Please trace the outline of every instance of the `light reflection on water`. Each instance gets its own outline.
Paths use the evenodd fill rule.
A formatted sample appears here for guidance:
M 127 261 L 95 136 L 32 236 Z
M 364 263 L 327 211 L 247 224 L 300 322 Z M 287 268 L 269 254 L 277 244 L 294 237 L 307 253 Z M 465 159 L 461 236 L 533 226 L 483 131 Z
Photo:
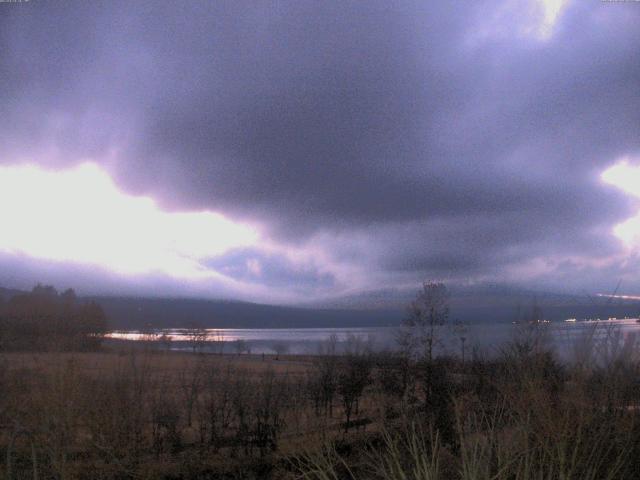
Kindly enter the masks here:
M 253 341 L 317 341 L 324 340 L 333 334 L 337 335 L 339 341 L 345 341 L 349 335 L 367 335 L 371 333 L 380 334 L 387 330 L 392 330 L 392 327 L 365 327 L 363 328 L 305 328 L 293 329 L 289 328 L 277 329 L 231 329 L 227 328 L 213 329 L 206 329 L 208 342 L 222 341 L 231 342 L 236 340 Z M 175 341 L 186 340 L 192 335 L 192 331 L 188 329 L 156 329 L 151 332 L 160 335 L 165 334 Z M 108 337 L 132 340 L 140 340 L 150 333 L 136 330 L 129 331 L 117 331 L 110 333 Z
M 534 324 L 519 324 L 493 323 L 466 325 L 462 331 L 448 327 L 441 327 L 439 335 L 441 353 L 459 354 L 463 342 L 467 353 L 475 349 L 489 355 L 494 354 L 507 342 L 521 335 L 543 333 L 561 356 L 566 357 L 571 355 L 571 351 L 586 341 L 600 341 L 605 338 L 613 338 L 622 345 L 636 342 L 636 335 L 640 330 L 640 324 L 634 319 L 599 321 L 557 322 Z M 287 352 L 295 354 L 315 354 L 332 335 L 336 337 L 338 351 L 344 350 L 352 339 L 365 343 L 373 349 L 380 351 L 394 348 L 398 327 L 363 327 L 361 328 L 294 328 L 272 329 L 207 329 L 206 343 L 212 351 L 223 343 L 227 352 L 233 352 L 232 345 L 237 341 L 243 341 L 253 353 L 271 353 L 275 344 L 286 344 Z M 158 340 L 161 335 L 165 335 L 172 340 L 172 349 L 181 349 L 188 348 L 194 331 L 187 329 L 158 329 L 150 331 L 115 331 L 107 335 L 111 338 L 135 341 Z

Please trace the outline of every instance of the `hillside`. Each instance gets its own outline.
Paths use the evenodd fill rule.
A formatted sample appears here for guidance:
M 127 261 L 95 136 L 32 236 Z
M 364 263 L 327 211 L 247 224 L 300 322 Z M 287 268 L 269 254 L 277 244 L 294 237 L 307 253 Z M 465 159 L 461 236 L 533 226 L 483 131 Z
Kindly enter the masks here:
M 399 306 L 374 309 L 358 308 L 333 308 L 276 306 L 235 301 L 162 298 L 94 297 L 96 301 L 102 305 L 114 328 L 140 328 L 149 324 L 155 327 L 183 327 L 195 323 L 212 328 L 312 328 L 390 326 L 398 325 L 404 317 L 406 309 Z M 469 323 L 509 322 L 528 318 L 534 302 L 546 320 L 561 321 L 567 318 L 581 318 L 638 317 L 640 313 L 640 302 L 597 300 L 559 295 L 537 296 L 529 294 L 487 296 L 478 294 L 454 296 L 451 302 L 451 319 Z
M 112 327 L 116 329 L 139 329 L 150 325 L 157 328 L 179 328 L 197 324 L 211 328 L 313 328 L 397 326 L 404 317 L 410 297 L 396 298 L 394 302 L 349 302 L 345 300 L 331 304 L 331 308 L 316 305 L 300 306 L 282 306 L 261 304 L 230 300 L 109 296 L 82 297 L 86 300 L 94 300 L 102 306 Z M 457 289 L 452 291 L 450 319 L 468 323 L 508 322 L 525 319 L 529 316 L 534 304 L 540 309 L 543 318 L 553 321 L 561 321 L 568 318 L 640 317 L 640 302 L 616 299 L 612 300 L 595 297 L 494 289 L 473 291 Z M 0 287 L 0 298 L 6 300 L 16 294 L 25 292 Z

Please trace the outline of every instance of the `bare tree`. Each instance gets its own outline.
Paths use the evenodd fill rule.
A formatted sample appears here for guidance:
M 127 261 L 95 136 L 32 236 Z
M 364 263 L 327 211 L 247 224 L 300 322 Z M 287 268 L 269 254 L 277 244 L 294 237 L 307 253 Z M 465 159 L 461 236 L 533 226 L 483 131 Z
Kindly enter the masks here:
M 553 351 L 549 328 L 549 322 L 544 320 L 542 310 L 538 303 L 537 298 L 535 296 L 529 309 L 518 308 L 517 315 L 511 334 L 513 338 L 503 346 L 503 353 L 508 350 L 514 355 L 519 358 L 527 358 L 532 355 L 539 356 L 545 353 Z
M 332 356 L 336 355 L 337 351 L 338 336 L 333 332 L 329 337 L 318 345 L 318 356 Z
M 406 416 L 408 412 L 410 403 L 415 397 L 414 393 L 416 385 L 416 366 L 414 361 L 409 356 L 402 353 L 392 352 L 394 353 L 383 353 L 376 355 L 376 379 L 381 391 L 385 397 L 385 403 L 384 407 L 386 416 L 391 417 L 396 414 Z
M 173 340 L 172 336 L 164 332 L 159 338 L 159 340 L 160 344 L 164 347 L 162 348 L 167 351 L 171 350 L 171 348 Z
M 319 359 L 315 364 L 315 369 L 310 378 L 310 386 L 315 394 L 314 398 L 315 402 L 316 412 L 318 415 L 321 405 L 325 415 L 333 416 L 333 401 L 337 389 L 338 375 L 338 357 L 331 355 L 319 357 Z
M 220 330 L 216 330 L 209 336 L 209 340 L 212 346 L 214 353 L 221 355 L 223 354 L 226 341 L 225 341 L 224 337 L 224 333 Z
M 199 397 L 196 406 L 196 412 L 201 444 L 211 446 L 215 451 L 220 448 L 224 435 L 228 431 L 233 420 L 233 411 L 231 401 L 231 397 L 233 382 L 236 372 L 229 363 L 223 371 L 209 365 L 204 372 L 202 393 Z
M 194 366 L 187 364 L 178 372 L 178 383 L 184 402 L 184 409 L 186 413 L 186 420 L 188 428 L 192 426 L 193 410 L 202 388 L 203 378 L 205 371 L 205 363 L 201 360 L 197 360 Z
M 408 317 L 403 321 L 401 330 L 398 336 L 398 342 L 402 348 L 413 350 L 418 348 L 421 354 L 430 362 L 433 358 L 434 348 L 440 342 L 439 329 L 448 322 L 449 314 L 449 303 L 450 295 L 448 289 L 443 283 L 429 281 L 423 283 L 422 288 L 409 306 Z
M 456 337 L 460 343 L 460 351 L 463 365 L 465 363 L 466 343 L 468 336 L 468 328 L 466 324 L 457 320 L 453 324 L 453 332 Z
M 373 334 L 359 335 L 352 333 L 348 333 L 345 342 L 344 353 L 347 355 L 353 355 L 357 356 L 373 354 L 375 343 L 375 337 Z
M 159 333 L 156 331 L 151 323 L 147 323 L 140 331 L 140 340 L 144 347 L 145 351 L 150 351 L 154 349 L 160 337 Z
M 279 360 L 280 355 L 283 355 L 289 352 L 289 346 L 287 343 L 283 342 L 276 342 L 272 344 L 271 349 L 276 355 L 276 360 Z
M 207 342 L 209 337 L 209 331 L 200 324 L 196 322 L 192 322 L 186 331 L 186 335 L 190 342 L 192 347 L 193 353 L 202 352 L 203 349 Z
M 284 408 L 287 402 L 287 391 L 288 377 L 284 377 L 278 378 L 273 370 L 267 370 L 260 378 L 253 398 L 252 413 L 252 436 L 253 441 L 258 448 L 261 456 L 263 456 L 269 451 L 275 451 L 277 446 L 278 437 L 284 426 Z
M 350 354 L 344 357 L 344 361 L 340 364 L 340 368 L 337 380 L 337 391 L 341 397 L 346 419 L 345 426 L 345 433 L 350 427 L 353 414 L 359 414 L 359 402 L 364 392 L 364 390 L 371 381 L 372 362 L 368 355 L 358 355 Z
M 243 353 L 247 352 L 249 349 L 246 341 L 242 339 L 236 339 L 233 343 L 233 347 L 237 354 L 240 355 Z

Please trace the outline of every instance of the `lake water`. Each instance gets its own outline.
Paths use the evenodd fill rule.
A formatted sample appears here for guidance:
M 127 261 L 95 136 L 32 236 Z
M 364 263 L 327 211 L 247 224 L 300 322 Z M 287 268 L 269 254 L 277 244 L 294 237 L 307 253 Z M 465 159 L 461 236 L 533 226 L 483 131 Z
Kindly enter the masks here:
M 589 344 L 599 349 L 635 349 L 640 326 L 636 319 L 622 319 L 620 320 L 563 322 L 528 324 L 512 324 L 502 323 L 466 325 L 462 327 L 447 326 L 440 328 L 437 335 L 439 353 L 460 355 L 464 347 L 466 354 L 475 349 L 489 356 L 496 354 L 508 341 L 529 336 L 543 338 L 563 357 L 570 358 L 579 349 Z M 334 337 L 337 352 L 342 352 L 349 348 L 361 348 L 366 346 L 376 351 L 388 350 L 396 348 L 397 327 L 371 327 L 367 328 L 310 328 L 288 329 L 208 329 L 204 350 L 231 353 L 235 352 L 240 343 L 253 353 L 272 353 L 277 348 L 292 354 L 316 354 L 327 348 L 330 338 Z M 107 335 L 112 338 L 136 341 L 147 340 L 156 340 L 163 334 L 171 338 L 171 349 L 189 349 L 193 345 L 192 332 L 187 329 L 165 329 L 148 332 L 132 331 L 116 331 Z

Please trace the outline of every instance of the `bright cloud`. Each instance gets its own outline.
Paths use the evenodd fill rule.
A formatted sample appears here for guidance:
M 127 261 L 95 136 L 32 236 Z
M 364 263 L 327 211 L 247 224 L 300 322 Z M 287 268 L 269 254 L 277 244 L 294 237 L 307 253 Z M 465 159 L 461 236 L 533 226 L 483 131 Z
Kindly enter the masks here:
M 34 166 L 18 166 L 0 167 L 0 251 L 25 254 L 37 258 L 95 264 L 120 273 L 133 273 L 163 272 L 172 276 L 187 278 L 207 278 L 218 274 L 198 263 L 200 259 L 222 254 L 232 248 L 251 246 L 257 242 L 258 234 L 255 228 L 234 222 L 215 212 L 169 213 L 161 210 L 151 198 L 131 196 L 118 190 L 107 173 L 94 164 L 86 163 L 73 169 L 62 171 L 47 171 Z
M 640 166 L 631 164 L 628 159 L 625 159 L 605 171 L 602 175 L 603 181 L 619 188 L 630 195 L 640 198 Z M 640 246 L 640 212 L 636 216 L 616 226 L 613 232 L 629 247 Z
M 569 0 L 539 0 L 542 11 L 542 19 L 539 24 L 538 29 L 539 35 L 544 38 L 548 38 L 552 33 L 557 20 L 562 12 L 569 2 Z
M 496 38 L 509 38 L 514 36 L 519 37 L 533 38 L 540 41 L 547 41 L 552 37 L 557 23 L 561 15 L 569 5 L 571 0 L 505 0 L 489 12 L 483 9 L 479 25 L 467 36 L 468 42 L 473 45 L 479 41 Z

